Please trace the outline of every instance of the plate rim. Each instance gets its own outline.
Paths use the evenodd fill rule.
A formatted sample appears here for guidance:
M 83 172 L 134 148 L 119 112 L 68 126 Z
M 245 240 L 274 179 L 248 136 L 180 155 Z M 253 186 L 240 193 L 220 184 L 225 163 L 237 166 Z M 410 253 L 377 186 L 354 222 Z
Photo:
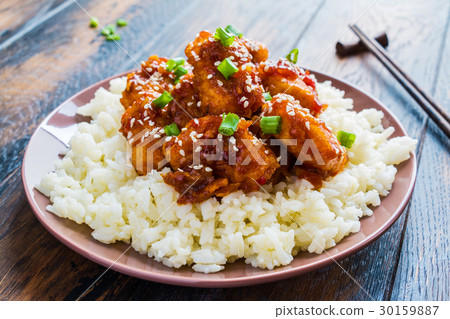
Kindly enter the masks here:
M 410 200 L 415 186 L 417 174 L 417 160 L 415 152 L 410 152 L 410 158 L 406 161 L 412 161 L 412 171 L 406 193 L 400 203 L 384 225 L 362 240 L 347 249 L 318 261 L 299 267 L 272 272 L 267 270 L 259 274 L 246 277 L 208 279 L 206 274 L 201 278 L 187 277 L 154 273 L 122 264 L 114 262 L 111 266 L 110 261 L 101 255 L 89 252 L 69 240 L 47 223 L 28 188 L 25 172 L 25 166 L 26 160 L 29 155 L 29 147 L 39 130 L 43 130 L 42 127 L 63 105 L 98 86 L 119 77 L 123 77 L 137 69 L 132 69 L 109 77 L 93 84 L 73 95 L 60 104 L 51 112 L 45 118 L 35 129 L 27 144 L 23 158 L 21 171 L 22 181 L 28 202 L 34 214 L 45 229 L 63 244 L 77 253 L 88 259 L 109 269 L 134 277 L 160 283 L 181 286 L 209 288 L 223 288 L 249 286 L 281 280 L 297 276 L 318 270 L 350 256 L 363 249 L 376 240 L 389 229 L 403 213 Z M 343 79 L 337 78 L 326 73 L 310 70 L 312 74 L 327 78 L 326 81 L 339 81 L 371 99 L 381 107 L 383 112 L 389 115 L 399 127 L 401 136 L 409 136 L 402 124 L 392 111 L 384 104 L 369 94 Z M 276 267 L 280 269 L 289 265 Z M 245 267 L 252 267 L 250 264 Z M 385 197 L 380 200 L 384 201 Z

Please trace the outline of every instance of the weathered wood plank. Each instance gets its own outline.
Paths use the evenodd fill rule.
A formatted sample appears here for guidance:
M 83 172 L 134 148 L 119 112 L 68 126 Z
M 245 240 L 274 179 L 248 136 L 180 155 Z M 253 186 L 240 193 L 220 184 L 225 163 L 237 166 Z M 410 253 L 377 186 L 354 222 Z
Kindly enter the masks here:
M 418 172 L 415 194 L 411 203 L 411 207 L 405 229 L 403 243 L 392 291 L 391 300 L 448 300 L 450 293 L 450 239 L 448 233 L 450 226 L 450 158 L 449 154 L 450 142 L 429 119 L 421 157 L 421 163 Z M 440 62 L 439 72 L 433 87 L 431 91 L 440 103 L 449 110 L 450 98 L 448 83 L 450 82 L 450 30 L 449 26 L 450 12 L 447 18 L 447 30 L 443 36 L 445 40 L 445 48 L 441 53 L 442 58 Z
M 419 83 L 430 92 L 435 79 L 442 36 L 446 26 L 447 10 L 437 14 L 444 2 L 434 2 L 426 4 L 398 2 L 392 6 L 386 6 L 382 3 L 378 3 L 356 22 L 365 32 L 374 35 L 386 30 L 391 41 L 389 50 L 394 59 Z M 380 301 L 389 297 L 391 282 L 396 270 L 402 231 L 405 225 L 406 211 L 396 224 L 376 242 L 359 253 L 345 260 L 341 264 L 368 293 L 370 297 L 336 266 L 330 267 L 327 277 L 331 279 L 331 290 L 329 282 L 323 282 L 323 286 L 314 284 L 323 294 L 323 299 L 334 299 L 369 300 L 373 298 Z M 366 53 L 360 57 L 337 61 L 333 58 L 334 50 L 328 51 L 320 58 L 308 49 L 310 38 L 306 37 L 300 43 L 305 64 L 317 69 L 325 70 L 356 84 L 364 90 L 370 93 L 387 105 L 401 120 L 409 134 L 416 138 L 421 135 L 423 113 L 411 98 L 381 65 L 375 58 Z M 321 34 L 320 38 L 327 43 L 334 41 L 326 34 L 334 32 L 339 35 L 345 32 L 345 26 L 329 25 L 328 33 Z M 356 41 L 351 31 L 344 34 L 343 41 Z M 355 11 L 348 22 L 352 22 L 359 17 Z M 359 9 L 370 4 L 370 1 L 363 4 L 355 5 Z M 416 194 L 422 201 L 425 197 Z M 429 51 L 430 46 L 434 48 L 433 53 Z M 413 60 L 410 52 L 415 52 Z M 337 16 L 340 8 L 336 8 Z
M 14 144 L 18 137 L 22 138 L 25 144 L 37 123 L 52 109 L 68 97 L 83 88 L 105 77 L 135 66 L 134 62 L 122 50 L 112 43 L 107 43 L 94 32 L 86 27 L 88 19 L 82 12 L 74 10 L 57 17 L 53 24 L 64 21 L 64 29 L 78 31 L 69 33 L 64 37 L 47 25 L 43 25 L 24 39 L 32 50 L 25 52 L 19 51 L 24 44 L 20 41 L 9 47 L 7 57 L 0 60 L 0 81 L 13 80 L 8 89 L 3 96 L 5 108 L 1 110 L 5 133 L 9 130 L 10 134 L 2 134 L 0 141 L 3 150 L 8 150 L 8 143 Z M 283 10 L 270 13 L 267 17 L 273 19 L 271 26 L 251 16 L 264 14 L 265 9 L 257 6 L 253 3 L 242 4 L 236 1 L 228 4 L 209 4 L 194 3 L 195 7 L 181 11 L 183 15 L 176 20 L 169 9 L 173 3 L 160 7 L 148 6 L 115 7 L 109 3 L 98 5 L 90 4 L 86 6 L 88 11 L 103 20 L 103 16 L 108 16 L 111 21 L 119 17 L 124 17 L 131 21 L 129 26 L 121 31 L 123 38 L 121 44 L 138 62 L 153 53 L 172 56 L 182 54 L 186 43 L 202 28 L 212 28 L 230 23 L 234 23 L 244 30 L 251 30 L 256 36 L 258 28 L 267 31 L 276 47 L 282 47 L 292 37 L 291 32 L 297 35 L 299 31 L 295 28 L 287 28 L 278 22 L 283 18 L 293 27 L 298 16 L 287 7 Z M 6 258 L 0 268 L 2 276 L 9 282 L 0 293 L 10 299 L 43 299 L 51 297 L 58 299 L 73 299 L 83 292 L 104 269 L 86 260 L 73 273 L 83 276 L 89 276 L 80 281 L 50 273 L 47 268 L 40 268 L 32 261 L 27 261 L 29 250 L 18 245 L 15 249 L 15 258 Z M 5 248 L 11 246 L 13 242 L 34 242 L 38 245 L 48 246 L 54 239 L 41 226 L 39 235 L 27 232 L 28 227 L 33 227 L 22 220 L 15 222 L 17 216 L 26 216 L 36 223 L 24 198 L 17 169 L 13 165 L 2 171 L 8 178 L 4 180 L 3 184 L 2 205 L 9 212 L 3 216 Z M 24 270 L 30 266 L 43 275 L 18 279 L 22 274 L 12 271 L 19 266 L 14 261 L 18 259 L 25 263 Z M 32 295 L 33 287 L 45 285 L 54 280 L 62 281 L 64 285 L 53 290 L 39 295 Z M 127 278 L 126 281 L 137 280 L 110 271 L 103 279 L 103 284 L 109 287 L 113 278 Z M 303 13 L 313 16 L 320 4 L 305 3 Z M 70 258 L 55 262 L 62 269 L 70 269 L 69 262 L 77 258 Z M 67 253 L 67 248 L 60 244 L 54 255 Z M 214 19 L 228 8 L 229 17 L 223 16 L 220 21 Z M 93 291 L 90 295 L 99 296 L 104 293 L 104 288 Z M 38 79 L 44 77 L 47 73 L 49 78 L 47 83 L 38 83 Z M 20 122 L 20 117 L 27 113 L 27 123 Z M 25 282 L 18 289 L 13 285 L 16 281 Z M 13 161 L 20 164 L 20 150 Z M 4 158 L 13 159 L 14 154 L 6 152 Z M 9 197 L 12 191 L 23 195 L 17 197 Z M 14 57 L 13 64 L 9 63 L 8 56 Z M 196 17 L 194 21 L 188 16 L 194 13 Z M 38 260 L 38 255 L 34 255 L 29 259 Z M 242 11 L 247 11 L 248 15 L 238 15 Z M 30 87 L 24 87 L 24 83 L 31 83 Z M 308 19 L 300 25 L 307 26 Z M 32 238 L 24 239 L 24 233 Z M 166 25 L 164 21 L 173 21 Z M 98 271 L 93 271 L 90 267 L 94 267 Z M 143 42 L 148 44 L 142 48 Z M 216 15 L 209 14 L 212 10 Z M 147 41 L 141 39 L 152 39 Z
M 367 291 L 369 296 L 337 265 L 297 278 L 259 286 L 230 289 L 208 289 L 174 288 L 162 285 L 132 280 L 116 295 L 107 290 L 105 285 L 99 284 L 92 295 L 88 294 L 85 299 L 98 298 L 98 290 L 105 289 L 102 299 L 119 299 L 124 298 L 139 299 L 145 296 L 150 299 L 217 300 L 283 300 L 290 299 L 313 300 L 382 300 L 389 297 L 391 283 L 396 269 L 402 230 L 404 228 L 406 213 L 392 228 L 376 242 L 360 252 L 340 263 L 345 270 Z M 373 57 L 366 55 L 345 60 L 338 60 L 334 55 L 334 47 L 324 53 L 321 59 L 316 60 L 345 30 L 347 22 L 351 22 L 373 2 L 352 2 L 353 12 L 335 3 L 327 2 L 315 19 L 299 44 L 304 65 L 312 64 L 313 68 L 333 74 L 356 84 L 372 94 L 388 105 L 400 117 L 407 130 L 415 137 L 419 137 L 422 126 L 419 110 L 415 103 Z M 414 4 L 410 6 L 405 1 L 393 9 L 382 5 L 373 7 L 358 22 L 365 31 L 375 34 L 383 30 L 380 25 L 384 26 L 389 33 L 391 40 L 390 50 L 394 58 L 420 83 L 426 83 L 425 88 L 430 89 L 436 73 L 427 71 L 436 69 L 446 18 L 445 13 L 435 16 L 442 3 L 436 2 L 426 5 Z M 404 51 L 405 45 L 414 52 L 420 52 L 413 61 Z M 291 47 L 285 45 L 284 50 L 277 50 L 279 56 L 288 51 Z M 151 291 L 168 292 L 156 296 Z M 411 26 L 418 18 L 420 22 L 415 28 Z M 426 29 L 417 41 L 417 34 L 421 33 L 426 24 Z M 347 39 L 356 40 L 348 32 Z M 427 74 L 425 80 L 422 74 Z
M 44 1 L 42 0 L 24 0 L 20 1 L 4 1 L 0 3 L 0 50 L 12 43 L 41 23 L 52 16 L 58 13 L 65 8 L 73 4 L 73 1 L 63 0 Z
M 107 43 L 86 27 L 88 19 L 81 11 L 63 12 L 53 23 L 65 21 L 56 28 L 44 24 L 10 47 L 0 58 L 0 87 L 6 80 L 13 79 L 5 94 L 1 93 L 0 126 L 0 148 L 3 155 L 0 176 L 0 205 L 2 212 L 0 222 L 0 252 L 7 257 L 0 260 L 0 299 L 76 299 L 105 269 L 76 254 L 53 238 L 35 219 L 26 203 L 17 168 L 21 158 L 20 151 L 39 121 L 52 109 L 68 97 L 88 85 L 108 76 L 134 66 L 134 62 L 112 43 Z M 186 19 L 175 19 L 167 9 L 174 3 L 114 5 L 112 0 L 101 4 L 81 2 L 92 14 L 111 21 L 119 17 L 130 19 L 130 25 L 122 30 L 124 47 L 138 62 L 153 53 L 172 56 L 182 54 L 185 44 L 203 27 L 214 29 L 217 25 L 236 24 L 251 37 L 264 41 L 269 47 L 272 57 L 283 56 L 293 47 L 298 37 L 304 66 L 312 62 L 344 31 L 346 23 L 350 22 L 372 2 L 354 2 L 350 5 L 335 2 L 298 4 L 268 7 L 236 2 L 222 4 L 196 3 L 182 11 Z M 358 300 L 370 298 L 337 266 L 332 266 L 314 273 L 284 281 L 252 287 L 229 289 L 199 289 L 176 287 L 147 282 L 109 271 L 86 295 L 84 299 L 215 300 L 321 300 Z M 442 32 L 446 24 L 441 2 L 407 5 L 402 1 L 394 10 L 378 3 L 358 22 L 365 31 L 376 34 L 380 25 L 386 26 L 391 40 L 390 49 L 394 58 L 427 89 L 434 78 Z M 340 61 L 335 58 L 333 48 L 324 54 L 322 64 L 313 67 L 353 82 L 391 106 L 413 136 L 419 136 L 421 128 L 420 111 L 414 102 L 378 63 L 374 58 L 367 56 Z M 398 246 L 406 214 L 376 242 L 357 254 L 340 263 L 375 299 L 384 299 L 390 295 L 389 288 L 400 252 Z M 25 123 L 20 121 L 23 112 L 28 112 Z M 34 83 L 47 76 L 47 83 Z

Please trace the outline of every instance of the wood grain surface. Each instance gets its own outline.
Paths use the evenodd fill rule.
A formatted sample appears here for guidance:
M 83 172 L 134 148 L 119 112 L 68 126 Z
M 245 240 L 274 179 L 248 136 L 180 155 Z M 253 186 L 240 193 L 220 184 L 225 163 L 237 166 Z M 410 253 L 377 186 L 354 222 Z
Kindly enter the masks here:
M 272 57 L 283 56 L 296 46 L 300 49 L 300 64 L 349 81 L 383 102 L 398 116 L 410 135 L 420 141 L 417 150 L 419 165 L 416 187 L 409 205 L 398 221 L 378 240 L 361 251 L 339 263 L 309 274 L 286 280 L 257 286 L 227 289 L 212 289 L 177 287 L 139 280 L 110 270 L 83 295 L 83 300 L 448 300 L 450 295 L 449 261 L 450 257 L 449 221 L 450 179 L 449 142 L 414 101 L 373 56 L 368 53 L 345 59 L 338 59 L 333 51 L 336 40 L 352 42 L 357 39 L 348 29 L 348 24 L 355 22 L 367 33 L 374 36 L 386 30 L 390 40 L 389 52 L 398 64 L 423 88 L 449 110 L 450 54 L 450 1 L 332 1 L 197 1 L 71 1 L 19 0 L 0 4 L 0 300 L 76 300 L 106 269 L 82 257 L 63 245 L 47 232 L 34 216 L 26 200 L 21 180 L 20 170 L 24 149 L 33 131 L 49 112 L 78 91 L 104 78 L 137 66 L 151 54 L 173 57 L 182 55 L 186 44 L 201 30 L 231 24 L 238 26 L 248 37 L 265 42 Z M 88 13 L 98 17 L 103 25 L 121 18 L 128 19 L 129 25 L 119 30 L 122 37 L 119 45 L 107 41 L 89 26 Z

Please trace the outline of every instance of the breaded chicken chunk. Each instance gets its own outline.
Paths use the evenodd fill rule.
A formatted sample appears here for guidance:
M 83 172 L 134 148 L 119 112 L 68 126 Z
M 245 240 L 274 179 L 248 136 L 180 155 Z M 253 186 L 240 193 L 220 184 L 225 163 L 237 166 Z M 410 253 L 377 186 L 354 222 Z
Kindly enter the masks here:
M 230 112 L 234 113 L 242 117 L 250 118 L 253 112 L 260 108 L 264 102 L 263 95 L 263 89 L 261 85 L 261 80 L 257 72 L 257 68 L 252 61 L 252 57 L 247 48 L 239 38 L 235 37 L 233 43 L 227 47 L 222 44 L 220 40 L 216 40 L 213 34 L 207 31 L 202 31 L 193 42 L 189 43 L 185 50 L 188 61 L 193 67 L 194 79 L 194 84 L 198 91 L 200 102 L 200 106 L 204 114 L 219 115 Z M 219 71 L 218 67 L 227 57 L 234 66 L 238 68 L 237 72 L 227 78 Z
M 120 101 L 122 105 L 126 108 L 132 105 L 134 101 L 142 100 L 144 92 L 149 91 L 155 91 L 161 93 L 164 91 L 170 92 L 173 88 L 173 84 L 175 77 L 173 73 L 166 70 L 168 59 L 154 55 L 146 61 L 141 63 L 141 67 L 138 71 L 128 74 L 127 79 L 127 84 L 126 88 L 122 94 L 122 97 Z
M 176 84 L 172 92 L 173 99 L 168 106 L 170 112 L 175 122 L 179 128 L 184 128 L 191 119 L 205 116 L 202 109 L 199 105 L 198 93 L 194 86 L 193 75 L 192 73 L 188 73 L 180 78 L 180 82 Z
M 347 156 L 345 148 L 341 146 L 337 139 L 323 121 L 312 116 L 291 96 L 286 94 L 279 94 L 272 97 L 274 98 L 262 107 L 262 116 L 281 116 L 281 130 L 279 134 L 271 135 L 275 138 L 279 139 L 281 143 L 285 142 L 288 151 L 298 159 L 297 165 L 301 164 L 303 168 L 313 169 L 325 176 L 334 176 L 343 170 L 347 160 Z
M 301 69 L 285 59 L 281 59 L 277 61 L 268 60 L 260 64 L 258 68 L 265 89 L 269 91 L 272 96 L 282 93 L 289 94 L 299 101 L 303 108 L 307 108 L 313 116 L 317 116 L 323 110 L 323 105 L 319 100 L 315 88 L 315 83 L 311 79 L 308 74 Z
M 127 108 L 122 116 L 120 132 L 126 137 L 132 148 L 132 162 L 139 174 L 146 174 L 152 169 L 161 169 L 165 162 L 165 157 L 163 151 L 164 126 L 171 124 L 173 120 L 168 108 L 158 108 L 151 103 L 161 95 L 159 92 L 149 89 L 142 94 L 140 99 L 135 101 L 131 106 Z
M 252 134 L 248 129 L 251 122 L 241 119 L 233 136 L 226 136 L 221 134 L 218 129 L 222 122 L 222 116 L 207 116 L 197 119 L 191 120 L 178 136 L 165 143 L 164 148 L 165 155 L 174 171 L 179 171 L 191 175 L 192 170 L 198 170 L 203 169 L 207 172 L 211 172 L 216 179 L 226 179 L 226 183 L 220 182 L 221 188 L 214 188 L 214 195 L 221 197 L 237 190 L 242 190 L 246 193 L 259 190 L 261 185 L 265 184 L 279 166 L 276 157 L 270 148 Z M 167 173 L 164 178 L 165 182 L 174 186 L 177 179 L 173 179 L 173 173 Z M 203 192 L 197 187 L 186 191 L 187 196 L 192 196 L 194 192 Z M 176 172 L 176 176 L 187 175 Z M 204 187 L 210 184 L 205 182 Z M 184 202 L 185 198 L 180 200 Z
M 252 62 L 256 64 L 258 64 L 267 60 L 268 56 L 268 50 L 265 45 L 260 42 L 250 39 L 243 37 L 242 36 L 241 40 L 244 45 L 248 50 L 252 57 Z

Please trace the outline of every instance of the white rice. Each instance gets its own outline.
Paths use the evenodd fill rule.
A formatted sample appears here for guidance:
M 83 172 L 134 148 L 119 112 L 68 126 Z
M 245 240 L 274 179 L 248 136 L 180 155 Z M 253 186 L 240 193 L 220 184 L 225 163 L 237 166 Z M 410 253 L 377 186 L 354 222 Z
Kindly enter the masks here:
M 91 102 L 79 109 L 80 114 L 93 117 L 91 123 L 80 123 L 66 156 L 55 163 L 55 171 L 47 174 L 36 187 L 52 201 L 47 209 L 58 216 L 89 225 L 93 229 L 92 236 L 103 243 L 112 243 L 119 241 L 130 243 L 135 250 L 152 257 L 170 267 L 178 268 L 189 264 L 196 272 L 213 273 L 224 269 L 226 263 L 242 258 L 251 266 L 272 269 L 277 266 L 288 265 L 301 250 L 319 254 L 326 249 L 332 247 L 350 233 L 358 232 L 360 227 L 359 218 L 373 214 L 371 208 L 380 204 L 380 197 L 386 196 L 391 188 L 396 172 L 395 165 L 409 158 L 417 142 L 407 137 L 387 139 L 394 132 L 393 128 L 384 129 L 381 124 L 383 113 L 374 109 L 366 109 L 358 113 L 351 111 L 353 100 L 343 98 L 344 92 L 335 89 L 327 82 L 318 84 L 319 99 L 330 107 L 320 116 L 334 132 L 342 130 L 356 134 L 357 138 L 348 154 L 349 162 L 344 171 L 322 185 L 318 192 L 306 181 L 293 180 L 273 186 L 265 186 L 266 192 L 247 194 L 237 192 L 224 197 L 220 203 L 214 197 L 200 204 L 177 206 L 176 201 L 178 193 L 164 183 L 160 173 L 168 172 L 167 168 L 161 172 L 154 171 L 145 176 L 137 176 L 128 156 L 126 139 L 118 132 L 123 108 L 119 101 L 126 84 L 125 78 L 112 80 L 110 90 L 99 89 Z

